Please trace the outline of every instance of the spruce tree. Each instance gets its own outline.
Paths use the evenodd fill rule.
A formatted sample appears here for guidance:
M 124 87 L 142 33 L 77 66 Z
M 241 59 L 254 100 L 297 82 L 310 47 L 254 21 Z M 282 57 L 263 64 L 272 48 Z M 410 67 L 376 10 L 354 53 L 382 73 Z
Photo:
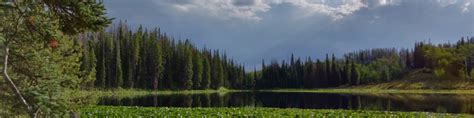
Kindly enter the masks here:
M 115 62 L 116 60 L 114 55 L 116 54 L 114 51 L 114 42 L 112 38 L 108 35 L 105 35 L 105 46 L 104 44 L 105 52 L 105 63 L 106 69 L 105 67 L 106 73 L 106 88 L 112 88 L 116 82 L 115 73 Z
M 133 34 L 132 43 L 131 41 L 130 57 L 130 61 L 128 70 L 129 72 L 127 81 L 128 80 L 125 84 L 126 86 L 130 88 L 134 88 L 134 83 L 138 82 L 136 78 L 138 73 L 138 68 L 140 57 L 140 46 L 142 38 L 143 32 L 142 34 L 143 30 L 141 26 L 140 26 L 137 31 L 137 32 Z
M 106 78 L 107 71 L 106 70 L 106 64 L 105 53 L 106 55 L 105 48 L 105 34 L 104 32 L 100 32 L 98 36 L 98 41 L 95 52 L 96 51 L 97 52 L 96 55 L 98 60 L 97 63 L 98 66 L 96 67 L 97 69 L 97 74 L 95 83 L 97 87 L 105 88 L 107 83 Z
M 209 61 L 210 61 L 207 56 L 204 56 L 203 59 L 203 67 L 202 78 L 201 89 L 209 89 L 211 82 L 212 84 L 211 79 L 211 69 Z
M 329 59 L 328 54 L 326 54 L 325 65 L 325 74 L 324 79 L 325 77 L 326 86 L 332 86 L 332 83 L 333 79 L 331 75 L 331 65 L 330 65 L 331 63 Z
M 122 87 L 123 83 L 123 75 L 122 66 L 121 57 L 120 46 L 119 41 L 115 41 L 115 49 L 114 47 L 115 53 L 115 67 L 114 65 L 115 69 L 115 76 L 114 76 L 116 80 L 116 82 L 114 86 L 115 88 L 119 88 Z
M 340 75 L 339 75 L 337 63 L 336 58 L 334 54 L 332 54 L 331 69 L 331 79 L 333 86 L 336 86 L 340 84 Z
M 358 73 L 355 66 L 354 61 L 352 61 L 351 66 L 351 77 L 352 85 L 358 85 L 360 81 L 359 78 Z
M 198 51 L 192 51 L 193 53 L 193 81 L 192 79 L 193 83 L 193 89 L 199 89 L 203 87 L 201 87 L 203 72 L 203 63 L 202 59 L 203 61 L 201 54 L 200 55 Z
M 155 40 L 157 39 L 151 39 L 153 40 L 152 47 L 152 53 L 150 54 L 152 57 L 153 58 L 149 61 L 152 61 L 153 66 L 152 71 L 153 81 L 152 88 L 155 90 L 157 90 L 159 86 L 158 86 L 161 82 L 162 84 L 163 74 L 164 67 L 163 62 L 163 53 L 162 48 L 161 48 L 159 43 Z
M 188 40 L 186 40 L 184 44 L 180 46 L 181 50 L 180 52 L 182 52 L 181 55 L 181 73 L 182 71 L 181 76 L 182 87 L 181 89 L 189 90 L 190 89 L 193 87 L 193 81 L 192 83 L 193 75 L 193 67 L 192 56 L 192 52 L 190 48 Z
M 222 86 L 223 82 L 222 80 L 224 75 L 223 70 L 222 64 L 220 60 L 220 58 L 219 51 L 215 51 L 213 57 L 212 61 L 211 76 L 211 88 L 216 89 L 217 89 Z
M 325 80 L 324 77 L 324 66 L 322 62 L 318 59 L 317 58 L 316 63 L 316 87 L 320 88 L 325 87 L 325 83 L 326 84 L 324 80 Z
M 121 21 L 120 21 L 118 25 L 118 34 L 120 45 L 120 55 L 122 59 L 121 60 L 122 63 L 121 63 L 123 75 L 122 74 L 123 79 L 122 88 L 129 88 L 131 87 L 127 84 L 131 81 L 129 77 L 131 73 L 130 66 L 131 42 L 131 33 L 128 32 L 126 24 Z
M 411 68 L 411 65 L 410 54 L 408 50 L 406 50 L 406 55 L 405 62 L 406 68 Z
M 351 79 L 351 65 L 349 61 L 350 61 L 349 58 L 346 58 L 345 60 L 345 64 L 344 68 L 345 74 L 344 74 L 345 76 L 344 77 L 346 82 L 344 83 L 347 84 L 351 84 L 352 80 Z

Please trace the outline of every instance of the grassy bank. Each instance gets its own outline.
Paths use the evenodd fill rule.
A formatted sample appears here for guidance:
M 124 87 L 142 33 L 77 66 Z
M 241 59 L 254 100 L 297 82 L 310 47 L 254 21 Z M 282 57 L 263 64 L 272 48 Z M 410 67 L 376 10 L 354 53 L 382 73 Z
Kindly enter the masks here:
M 342 110 L 326 110 L 304 109 L 289 109 L 267 108 L 165 108 L 143 107 L 127 107 L 105 106 L 92 106 L 94 107 L 85 108 L 81 110 L 80 117 L 106 117 L 104 116 L 113 117 L 154 117 L 158 116 L 163 117 L 324 117 L 322 116 L 331 117 L 400 117 L 469 117 L 473 117 L 466 114 L 452 114 L 438 113 L 416 112 L 397 112 L 375 111 Z
M 223 89 L 213 90 L 160 90 L 156 91 L 152 90 L 132 89 L 123 89 L 103 90 L 84 90 L 78 91 L 77 95 L 86 96 L 90 95 L 101 96 L 116 96 L 120 97 L 125 96 L 138 96 L 156 94 L 197 94 L 216 93 L 220 93 L 235 92 L 252 91 L 250 90 L 232 90 L 221 88 Z
M 403 75 L 401 78 L 393 80 L 388 82 L 375 84 L 368 84 L 351 87 L 351 88 L 370 89 L 391 89 L 408 90 L 425 89 L 434 90 L 432 89 L 443 90 L 474 90 L 474 80 L 472 79 L 464 79 L 453 77 L 441 77 L 443 78 L 438 77 L 434 74 L 428 69 L 414 69 Z
M 264 90 L 255 90 L 261 92 L 296 92 L 319 93 L 337 93 L 360 94 L 365 94 L 398 93 L 421 94 L 474 94 L 474 90 L 428 90 L 430 89 L 425 90 L 421 89 L 415 90 L 407 90 L 385 89 L 368 89 L 352 88 L 346 89 L 341 89 L 286 89 Z M 228 92 L 250 92 L 254 90 L 229 90 L 225 89 L 221 90 L 168 90 L 162 91 L 164 90 L 158 91 L 147 90 L 133 89 L 119 89 L 115 90 L 85 90 L 79 91 L 74 95 L 81 96 L 113 96 L 120 97 L 135 96 L 139 96 L 155 94 L 200 94 L 215 93 L 219 93 L 224 94 Z

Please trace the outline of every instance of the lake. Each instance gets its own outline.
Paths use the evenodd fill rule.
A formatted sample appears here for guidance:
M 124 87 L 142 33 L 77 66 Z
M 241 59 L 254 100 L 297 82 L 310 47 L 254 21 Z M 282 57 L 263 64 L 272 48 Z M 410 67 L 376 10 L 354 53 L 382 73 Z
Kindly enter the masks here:
M 261 107 L 284 108 L 322 109 L 337 109 L 360 110 L 398 111 L 419 111 L 445 113 L 465 113 L 474 114 L 474 95 L 454 94 L 349 94 L 327 93 L 314 93 L 292 92 L 230 92 L 228 93 L 189 94 L 161 94 L 144 96 L 126 97 L 101 97 L 98 105 L 127 106 L 161 107 Z

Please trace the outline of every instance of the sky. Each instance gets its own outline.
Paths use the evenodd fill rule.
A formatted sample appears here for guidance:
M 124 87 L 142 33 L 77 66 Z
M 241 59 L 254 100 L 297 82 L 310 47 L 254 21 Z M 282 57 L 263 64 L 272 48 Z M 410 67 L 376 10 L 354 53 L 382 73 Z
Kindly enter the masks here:
M 148 28 L 160 27 L 162 32 L 177 39 L 188 39 L 199 47 L 205 47 L 225 51 L 229 57 L 245 65 L 247 69 L 259 68 L 263 58 L 266 61 L 288 59 L 291 54 L 304 58 L 310 56 L 314 59 L 323 59 L 327 53 L 341 56 L 345 53 L 361 49 L 380 48 L 412 48 L 417 41 L 429 41 L 433 43 L 455 42 L 462 37 L 474 36 L 474 0 L 106 0 L 104 2 L 107 9 L 107 16 L 115 18 L 115 24 L 121 20 L 126 21 L 133 29 L 141 25 Z

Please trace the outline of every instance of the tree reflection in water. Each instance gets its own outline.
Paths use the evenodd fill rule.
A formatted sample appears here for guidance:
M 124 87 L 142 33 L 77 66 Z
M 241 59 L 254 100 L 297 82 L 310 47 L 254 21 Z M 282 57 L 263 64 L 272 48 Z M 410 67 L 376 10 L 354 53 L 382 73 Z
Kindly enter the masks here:
M 340 109 L 363 110 L 399 111 L 422 111 L 448 113 L 474 113 L 474 95 L 446 94 L 344 94 L 322 93 L 311 93 L 269 92 L 232 92 L 224 94 L 220 93 L 204 94 L 180 94 L 154 95 L 134 97 L 116 98 L 118 97 L 102 97 L 98 105 L 129 106 L 160 107 L 263 107 L 286 108 L 322 109 Z

